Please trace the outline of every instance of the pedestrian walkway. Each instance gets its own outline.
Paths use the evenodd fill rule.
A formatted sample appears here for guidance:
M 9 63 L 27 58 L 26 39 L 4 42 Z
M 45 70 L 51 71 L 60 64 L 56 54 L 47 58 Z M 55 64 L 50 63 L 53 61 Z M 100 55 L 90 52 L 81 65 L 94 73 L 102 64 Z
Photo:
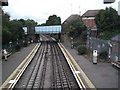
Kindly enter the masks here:
M 37 44 L 35 43 L 33 44 L 31 44 L 27 47 L 22 48 L 19 52 L 17 52 L 9 57 L 7 60 L 8 61 L 2 61 L 2 81 L 4 82 L 10 75 L 18 66 L 27 56 L 32 50 L 35 46 Z
M 119 72 L 117 68 L 112 67 L 111 63 L 101 63 L 99 62 L 98 64 L 94 64 L 86 59 L 84 56 L 80 55 L 78 55 L 78 53 L 75 49 L 71 49 L 71 46 L 67 44 L 66 43 L 65 41 L 63 44 L 70 53 L 74 58 L 79 65 L 91 81 L 93 83 L 96 88 L 118 88 L 119 84 L 118 79 L 120 78 L 118 78 L 120 75 L 118 74 Z

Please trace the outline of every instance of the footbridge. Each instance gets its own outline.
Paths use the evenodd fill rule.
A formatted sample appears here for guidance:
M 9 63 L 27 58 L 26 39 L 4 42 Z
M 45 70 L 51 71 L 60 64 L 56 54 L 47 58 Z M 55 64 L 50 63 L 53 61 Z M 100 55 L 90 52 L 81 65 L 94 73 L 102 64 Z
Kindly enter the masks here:
M 28 27 L 23 27 L 24 32 L 25 34 L 29 39 L 35 41 L 33 42 L 38 42 L 40 38 L 41 33 L 42 34 L 46 34 L 53 35 L 51 34 L 56 35 L 57 35 L 59 40 L 60 40 L 61 36 L 61 25 L 56 25 L 52 26 L 42 26 Z

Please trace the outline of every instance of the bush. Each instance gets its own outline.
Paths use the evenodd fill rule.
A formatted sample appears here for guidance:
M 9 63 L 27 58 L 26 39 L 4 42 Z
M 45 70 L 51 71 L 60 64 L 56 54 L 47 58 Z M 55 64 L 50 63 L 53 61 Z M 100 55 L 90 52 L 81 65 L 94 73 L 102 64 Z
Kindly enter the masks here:
M 77 51 L 78 49 L 78 54 L 82 55 L 87 53 L 87 48 L 84 46 L 78 46 Z
M 107 59 L 108 58 L 108 54 L 107 51 L 102 51 L 100 52 L 98 57 L 101 59 Z
M 20 50 L 21 46 L 20 45 L 16 45 L 15 50 L 18 51 Z

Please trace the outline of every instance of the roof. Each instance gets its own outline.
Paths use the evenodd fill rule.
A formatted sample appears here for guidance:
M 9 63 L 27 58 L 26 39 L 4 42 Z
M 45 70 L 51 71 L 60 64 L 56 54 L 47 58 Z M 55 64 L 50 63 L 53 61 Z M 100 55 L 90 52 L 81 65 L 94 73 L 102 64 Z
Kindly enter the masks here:
M 61 24 L 67 23 L 65 22 L 70 22 L 79 18 L 80 16 L 78 14 L 74 14 L 70 16 Z
M 89 10 L 85 12 L 82 16 L 83 17 L 96 17 L 94 16 L 98 14 L 100 10 Z
M 120 34 L 117 35 L 110 40 L 114 41 L 119 41 L 120 43 Z

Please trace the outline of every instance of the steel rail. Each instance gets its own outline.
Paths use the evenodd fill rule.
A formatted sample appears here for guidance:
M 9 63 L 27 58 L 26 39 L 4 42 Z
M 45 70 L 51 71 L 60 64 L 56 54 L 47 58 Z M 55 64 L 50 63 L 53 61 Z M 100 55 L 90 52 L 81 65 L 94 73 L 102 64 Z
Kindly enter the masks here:
M 47 53 L 48 55 L 48 48 L 49 42 L 47 42 L 46 50 L 44 52 L 45 54 L 43 67 L 41 78 L 40 81 L 41 79 L 39 88 L 42 89 L 44 88 L 44 82 L 46 70 L 48 60 L 47 56 L 48 58 Z
M 19 69 L 20 70 L 19 72 L 14 79 L 16 81 L 14 83 L 11 83 L 8 87 L 7 89 L 10 89 L 10 90 L 14 88 L 14 86 L 15 86 L 19 79 L 19 80 L 23 73 L 24 73 L 25 70 L 26 70 L 27 66 L 30 64 L 31 61 L 34 57 L 40 45 L 40 44 L 36 45 L 36 47 L 31 51 L 31 53 L 26 57 L 25 60 L 19 65 L 17 70 Z M 22 68 L 20 69 L 19 68 L 22 66 Z M 23 64 L 24 64 L 24 65 Z M 23 66 L 22 65 L 23 65 Z
M 67 73 L 66 72 L 68 71 L 64 70 L 66 69 L 62 67 L 64 67 L 63 64 L 62 60 L 61 59 L 61 54 L 60 49 L 56 43 L 56 51 L 59 51 L 57 53 L 59 56 L 59 60 L 60 60 L 63 71 L 64 75 L 66 79 L 67 85 L 68 83 L 68 88 L 71 89 L 72 89 L 72 88 L 69 78 L 67 77 Z
M 42 48 L 42 53 L 38 55 L 40 56 L 36 59 L 38 60 L 36 65 L 35 66 L 34 70 L 29 80 L 26 88 L 33 88 L 34 86 L 35 81 L 38 73 L 39 71 L 40 66 L 39 68 L 40 64 L 41 66 L 42 58 L 43 58 L 45 46 L 43 45 L 44 43 L 42 45 L 44 48 L 40 47 Z
M 55 82 L 56 78 L 56 77 L 55 73 L 56 75 L 55 70 L 55 62 L 53 61 L 55 57 L 54 54 L 53 46 L 51 45 L 50 44 L 51 50 L 51 54 L 52 58 L 51 56 L 52 64 L 52 72 L 53 74 L 51 78 L 52 78 L 51 82 L 52 80 L 51 87 L 52 89 L 56 88 L 56 80 Z
M 64 55 L 65 56 L 68 63 L 75 78 L 81 90 L 82 89 L 86 89 L 85 85 L 84 84 L 78 74 L 79 73 L 75 73 L 76 69 L 75 68 L 70 60 L 70 56 L 69 58 L 68 55 L 64 52 L 66 52 L 64 48 L 63 48 L 61 44 L 58 43 L 59 46 Z
M 54 77 L 56 73 L 56 81 L 53 82 L 57 82 L 56 83 L 55 87 L 56 86 L 55 88 L 60 88 L 64 90 L 65 88 L 69 88 L 70 89 L 71 88 L 69 84 L 68 86 L 69 83 L 67 82 L 67 87 L 63 84 L 66 83 L 65 81 L 67 80 L 68 81 L 65 74 L 63 67 L 61 62 L 60 57 L 58 53 L 59 49 L 58 51 L 57 46 L 55 42 L 52 49 L 54 50 L 54 54 L 55 58 L 53 62 L 55 63 L 52 65 L 57 65 L 53 67 L 55 68 L 52 68 L 56 70 L 53 70 L 57 72 L 54 72 Z M 57 76 L 57 74 L 58 74 L 58 75 Z M 58 85 L 57 86 L 57 84 L 58 84 Z
M 35 68 L 35 67 L 38 62 L 38 58 L 41 56 L 38 56 L 42 53 L 42 48 L 41 50 L 42 46 L 42 43 L 41 46 L 38 51 L 37 53 L 41 53 L 40 54 L 36 54 L 35 59 L 34 57 L 35 61 L 34 59 L 35 62 L 34 67 L 32 67 L 30 72 L 29 73 L 28 77 L 27 77 L 22 85 L 22 88 L 26 88 L 31 77 Z
M 89 79 L 86 74 L 83 71 L 80 67 L 76 62 L 73 57 L 71 56 L 71 54 L 65 49 L 65 47 L 61 44 L 62 47 L 62 46 L 65 52 L 65 51 L 69 59 L 70 62 L 71 62 L 71 65 L 72 65 L 74 70 L 77 70 L 80 71 L 81 74 L 83 78 L 84 77 L 85 82 L 82 81 L 81 76 L 78 73 L 75 73 L 77 76 L 83 87 L 83 89 L 87 89 L 87 88 L 93 88 L 94 90 L 96 90 L 96 88 L 93 84 Z M 86 82 L 86 84 L 88 85 L 88 87 L 85 86 L 85 82 Z M 75 64 L 73 65 L 73 64 Z M 75 67 L 74 66 L 75 65 Z M 75 68 L 76 67 L 76 68 Z

